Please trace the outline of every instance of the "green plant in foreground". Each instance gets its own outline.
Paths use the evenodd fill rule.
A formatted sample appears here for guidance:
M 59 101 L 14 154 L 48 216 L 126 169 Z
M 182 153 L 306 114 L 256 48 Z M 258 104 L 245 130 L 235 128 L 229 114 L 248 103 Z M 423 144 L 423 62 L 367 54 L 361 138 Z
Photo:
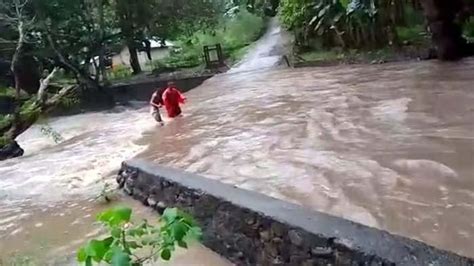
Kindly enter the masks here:
M 201 237 L 201 229 L 197 227 L 192 217 L 182 212 L 175 208 L 169 208 L 165 210 L 161 218 L 158 226 L 151 225 L 145 220 L 135 225 L 131 220 L 132 210 L 126 207 L 116 207 L 100 213 L 96 219 L 107 228 L 108 236 L 100 240 L 95 239 L 91 240 L 84 246 L 79 249 L 77 256 L 78 262 L 92 266 L 93 262 L 100 263 L 106 263 L 116 266 L 129 266 L 142 265 L 147 262 L 153 262 L 160 258 L 166 261 L 170 259 L 174 250 L 176 245 L 183 248 L 187 248 L 187 241 Z
M 105 201 L 106 203 L 110 203 L 116 196 L 117 191 L 115 188 L 114 189 L 110 183 L 105 182 L 102 189 L 99 194 L 96 198 L 96 200 L 100 200 L 98 199 Z

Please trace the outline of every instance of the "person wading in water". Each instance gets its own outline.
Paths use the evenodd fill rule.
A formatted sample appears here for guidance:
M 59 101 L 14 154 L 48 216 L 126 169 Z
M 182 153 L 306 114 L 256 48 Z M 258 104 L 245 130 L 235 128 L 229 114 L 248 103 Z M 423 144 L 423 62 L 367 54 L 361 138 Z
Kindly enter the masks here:
M 176 85 L 173 81 L 169 81 L 167 87 L 164 91 L 162 95 L 162 99 L 163 105 L 164 105 L 169 117 L 172 118 L 176 117 L 181 115 L 182 111 L 181 112 L 180 104 L 184 104 L 186 100 L 185 96 L 177 89 Z
M 161 116 L 160 111 L 159 109 L 163 106 L 163 102 L 162 98 L 163 90 L 162 90 L 159 88 L 157 88 L 155 92 L 153 94 L 150 101 L 151 111 L 152 115 L 157 122 L 162 126 L 164 125 L 164 123 Z

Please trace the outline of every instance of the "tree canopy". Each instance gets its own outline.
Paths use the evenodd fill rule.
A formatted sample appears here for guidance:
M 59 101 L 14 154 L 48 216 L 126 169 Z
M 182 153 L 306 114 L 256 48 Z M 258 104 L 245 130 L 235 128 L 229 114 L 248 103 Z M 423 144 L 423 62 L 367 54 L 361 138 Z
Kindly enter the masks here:
M 173 38 L 180 34 L 191 34 L 197 30 L 217 24 L 223 12 L 225 0 L 144 0 L 140 1 L 132 0 L 0 0 L 0 87 L 15 86 L 15 110 L 13 114 L 0 117 L 0 148 L 11 142 L 37 120 L 39 114 L 47 112 L 60 100 L 77 89 L 103 91 L 102 86 L 107 83 L 106 55 L 118 47 L 127 46 L 130 52 L 130 63 L 135 74 L 142 70 L 138 60 L 137 52 L 149 48 L 150 39 L 162 39 Z M 57 84 L 50 86 L 55 80 L 54 76 L 59 73 L 58 69 L 64 69 L 65 74 L 75 79 L 76 84 Z

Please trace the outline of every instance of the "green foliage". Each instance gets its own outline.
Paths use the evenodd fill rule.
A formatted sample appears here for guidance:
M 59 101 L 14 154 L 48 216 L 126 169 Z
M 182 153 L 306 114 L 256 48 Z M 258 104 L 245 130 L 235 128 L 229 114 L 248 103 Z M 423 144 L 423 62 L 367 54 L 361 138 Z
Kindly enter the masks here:
M 33 99 L 30 99 L 25 102 L 21 105 L 20 112 L 20 117 L 22 121 L 35 120 L 40 117 L 41 112 L 40 107 L 37 102 Z
M 471 16 L 464 25 L 464 31 L 463 33 L 466 38 L 471 42 L 474 42 L 474 16 Z
M 187 248 L 187 241 L 201 237 L 201 230 L 196 225 L 192 217 L 176 209 L 166 209 L 161 218 L 159 227 L 150 224 L 145 220 L 135 225 L 132 221 L 132 209 L 125 207 L 116 207 L 100 213 L 97 217 L 97 221 L 106 227 L 108 232 L 107 236 L 101 239 L 93 239 L 88 241 L 86 245 L 80 248 L 77 254 L 77 261 L 86 265 L 92 265 L 93 262 L 100 263 L 105 263 L 118 266 L 141 265 L 148 262 L 154 262 L 160 258 L 166 261 L 170 259 L 176 246 Z M 149 254 L 144 256 L 141 254 Z
M 326 47 L 332 47 L 337 46 L 345 49 L 358 48 L 378 48 L 385 47 L 394 43 L 397 38 L 396 26 L 412 27 L 414 23 L 419 24 L 420 12 L 410 7 L 405 7 L 406 1 L 347 0 L 281 0 L 280 17 L 283 24 L 289 29 L 294 31 L 296 38 L 297 44 L 301 46 L 309 46 L 312 39 L 320 39 L 322 44 Z M 406 20 L 408 16 L 413 16 Z M 405 31 L 406 34 L 411 34 Z
M 207 45 L 222 44 L 224 55 L 229 58 L 234 59 L 239 56 L 243 55 L 242 49 L 257 39 L 263 32 L 265 26 L 264 19 L 244 9 L 234 16 L 224 18 L 220 26 L 213 29 L 201 30 L 196 32 L 190 36 L 183 35 L 174 43 L 181 49 L 171 52 L 170 56 L 159 62 L 154 62 L 154 69 L 176 69 L 186 67 L 192 67 L 197 66 L 203 63 L 203 46 Z
M 427 39 L 429 39 L 423 25 L 414 25 L 416 26 L 406 27 L 398 27 L 396 28 L 398 37 L 400 42 L 404 43 L 417 44 L 421 44 L 426 43 Z
M 332 61 L 336 60 L 341 59 L 342 54 L 338 51 L 332 50 L 315 50 L 317 51 L 312 51 L 305 53 L 300 54 L 299 56 L 305 61 Z
M 77 95 L 72 94 L 70 95 L 66 95 L 61 98 L 59 102 L 59 105 L 67 109 L 73 108 L 74 107 L 80 104 L 81 101 L 80 100 L 77 96 Z
M 7 127 L 12 121 L 13 117 L 13 116 L 9 114 L 7 115 L 0 115 L 0 129 Z
M 219 0 L 195 0 L 191 1 L 187 0 L 155 0 L 154 19 L 151 24 L 150 30 L 153 35 L 167 39 L 175 39 L 183 35 L 190 36 L 198 31 L 213 28 L 217 25 L 225 9 L 225 1 Z
M 9 97 L 13 97 L 11 98 L 15 97 L 15 89 L 13 88 L 0 87 L 0 96 Z
M 11 141 L 10 139 L 4 136 L 0 136 L 0 147 L 2 147 L 10 143 Z
M 110 79 L 113 80 L 120 80 L 128 78 L 132 76 L 132 72 L 130 68 L 126 66 L 122 65 L 117 65 L 119 66 L 114 66 L 114 67 L 109 74 Z

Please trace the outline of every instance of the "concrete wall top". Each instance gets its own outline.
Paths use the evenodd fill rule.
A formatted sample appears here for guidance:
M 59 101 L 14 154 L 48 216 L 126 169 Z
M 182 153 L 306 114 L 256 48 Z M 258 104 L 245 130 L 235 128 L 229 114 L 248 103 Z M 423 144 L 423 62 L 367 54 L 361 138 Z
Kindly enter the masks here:
M 245 190 L 197 175 L 164 167 L 141 160 L 136 159 L 124 162 L 124 167 L 129 167 L 137 169 L 141 172 L 168 180 L 190 189 L 200 191 L 238 206 L 246 208 L 280 222 L 327 239 L 331 239 L 348 248 L 370 256 L 374 256 L 399 265 L 474 265 L 474 260 L 462 257 L 449 252 L 436 249 L 421 242 L 392 234 L 384 231 L 369 227 L 347 220 L 305 208 L 301 206 L 269 197 L 252 191 Z

